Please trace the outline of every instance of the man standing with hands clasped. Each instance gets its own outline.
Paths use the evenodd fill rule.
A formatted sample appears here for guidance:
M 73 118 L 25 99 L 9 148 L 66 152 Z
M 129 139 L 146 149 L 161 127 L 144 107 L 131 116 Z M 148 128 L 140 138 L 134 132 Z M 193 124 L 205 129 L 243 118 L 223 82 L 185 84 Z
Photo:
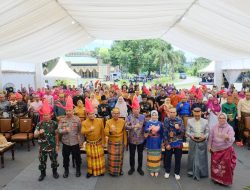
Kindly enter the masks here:
M 202 177 L 208 177 L 208 164 L 207 145 L 207 141 L 209 133 L 209 129 L 207 120 L 201 118 L 201 109 L 197 107 L 198 108 L 194 108 L 193 112 L 194 118 L 188 120 L 187 125 L 187 129 L 186 133 L 189 140 L 189 144 L 188 165 L 188 174 L 189 176 L 193 176 L 193 179 L 197 179 L 198 180 Z
M 181 119 L 175 115 L 177 115 L 176 108 L 171 108 L 169 111 L 169 118 L 165 118 L 164 123 L 164 128 L 163 126 L 164 132 L 165 152 L 164 158 L 165 164 L 165 173 L 164 178 L 168 179 L 170 174 L 171 166 L 172 155 L 174 154 L 175 156 L 175 172 L 174 170 L 175 175 L 175 179 L 178 180 L 180 179 L 180 171 L 182 154 L 183 140 L 184 133 L 185 129 L 184 128 L 182 119 Z
M 130 162 L 130 170 L 128 171 L 128 175 L 132 175 L 134 173 L 135 169 L 135 152 L 137 147 L 138 157 L 138 166 L 137 170 L 140 175 L 142 176 L 144 175 L 144 171 L 142 169 L 143 154 L 144 142 L 144 128 L 145 116 L 141 114 L 139 114 L 140 112 L 140 106 L 138 101 L 137 96 L 135 96 L 132 103 L 132 114 L 127 117 L 126 122 L 126 128 L 129 132 L 129 142 Z

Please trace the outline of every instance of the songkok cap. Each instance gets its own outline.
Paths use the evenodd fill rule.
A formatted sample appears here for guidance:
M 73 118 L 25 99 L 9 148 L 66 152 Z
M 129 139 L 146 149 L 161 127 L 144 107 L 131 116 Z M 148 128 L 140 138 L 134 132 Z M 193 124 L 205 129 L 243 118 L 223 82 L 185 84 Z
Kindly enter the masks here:
M 201 108 L 197 107 L 192 110 L 195 112 L 200 112 L 201 110 Z

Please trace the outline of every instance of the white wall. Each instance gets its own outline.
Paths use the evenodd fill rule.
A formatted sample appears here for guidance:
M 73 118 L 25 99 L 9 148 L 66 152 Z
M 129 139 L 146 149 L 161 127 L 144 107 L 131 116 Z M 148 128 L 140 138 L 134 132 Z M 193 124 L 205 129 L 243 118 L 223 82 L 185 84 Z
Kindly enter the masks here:
M 27 90 L 28 88 L 29 83 L 32 88 L 35 89 L 35 73 L 18 73 L 2 72 L 2 87 L 3 87 L 8 83 L 13 83 L 15 86 L 15 90 L 17 90 L 21 88 L 21 84 L 22 84 L 24 88 L 25 86 Z

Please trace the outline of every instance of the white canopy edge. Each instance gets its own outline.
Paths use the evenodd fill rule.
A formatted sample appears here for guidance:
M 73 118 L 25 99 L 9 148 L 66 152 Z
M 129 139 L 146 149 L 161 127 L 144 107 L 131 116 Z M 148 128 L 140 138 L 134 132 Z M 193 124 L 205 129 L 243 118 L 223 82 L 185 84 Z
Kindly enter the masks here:
M 214 73 L 215 71 L 215 61 L 211 61 L 213 62 L 210 62 L 208 66 L 198 71 L 200 73 Z

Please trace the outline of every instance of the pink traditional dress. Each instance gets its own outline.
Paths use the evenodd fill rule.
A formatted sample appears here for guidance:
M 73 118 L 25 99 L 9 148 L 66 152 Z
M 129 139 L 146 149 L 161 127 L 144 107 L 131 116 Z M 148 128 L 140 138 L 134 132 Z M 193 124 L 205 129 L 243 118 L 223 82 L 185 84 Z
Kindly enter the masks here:
M 211 178 L 216 182 L 225 185 L 231 185 L 233 182 L 233 178 L 234 170 L 236 166 L 236 162 L 237 160 L 235 152 L 233 146 L 232 146 L 235 139 L 234 136 L 234 131 L 232 127 L 227 123 L 223 125 L 219 126 L 219 124 L 213 127 L 210 131 L 209 139 L 208 143 L 208 147 L 212 149 L 211 156 Z M 225 135 L 228 135 L 229 139 L 230 140 L 225 140 Z

